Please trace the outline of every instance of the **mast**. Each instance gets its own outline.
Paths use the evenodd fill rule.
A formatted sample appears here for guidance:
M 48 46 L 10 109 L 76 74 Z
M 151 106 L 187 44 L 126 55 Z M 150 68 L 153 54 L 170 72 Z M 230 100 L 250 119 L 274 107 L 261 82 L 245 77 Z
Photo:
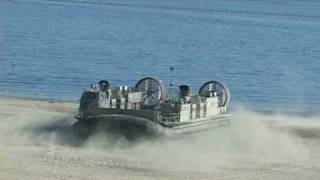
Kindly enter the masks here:
M 175 69 L 175 68 L 172 64 L 169 68 L 170 72 L 170 79 L 169 90 L 169 94 L 168 92 L 169 96 L 170 98 L 173 94 L 174 93 L 173 90 L 174 86 L 173 88 L 173 72 Z

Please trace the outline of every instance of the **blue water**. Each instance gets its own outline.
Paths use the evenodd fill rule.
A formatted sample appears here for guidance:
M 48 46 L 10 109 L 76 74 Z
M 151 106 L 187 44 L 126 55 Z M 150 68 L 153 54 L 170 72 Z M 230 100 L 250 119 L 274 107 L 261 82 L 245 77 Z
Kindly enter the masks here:
M 88 85 L 101 79 L 110 80 L 113 86 L 133 83 L 145 76 L 154 76 L 169 84 L 170 78 L 169 67 L 172 63 L 175 67 L 172 80 L 176 84 L 190 84 L 194 93 L 207 80 L 222 80 L 229 85 L 232 95 L 232 106 L 240 104 L 259 110 L 284 111 L 298 110 L 305 111 L 320 111 L 320 1 L 288 0 L 269 1 L 259 0 L 196 0 L 95 0 L 90 1 L 78 0 L 1 0 L 1 7 L 1 86 L 0 95 L 71 101 L 77 101 L 83 91 Z M 15 67 L 11 65 L 15 60 Z

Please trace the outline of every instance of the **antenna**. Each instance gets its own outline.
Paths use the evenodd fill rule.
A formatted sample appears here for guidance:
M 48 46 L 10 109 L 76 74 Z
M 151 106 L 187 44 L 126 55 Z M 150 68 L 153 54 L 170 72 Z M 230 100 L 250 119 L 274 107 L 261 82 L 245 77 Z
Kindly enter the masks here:
M 170 68 L 169 68 L 171 73 L 170 74 L 170 87 L 174 86 L 173 85 L 172 80 L 173 76 L 173 72 L 175 68 L 173 67 L 175 66 L 171 65 Z
M 169 67 L 170 71 L 170 80 L 169 89 L 168 93 L 169 97 L 173 95 L 173 79 L 172 81 L 173 77 L 173 72 L 175 69 L 173 65 L 172 65 Z

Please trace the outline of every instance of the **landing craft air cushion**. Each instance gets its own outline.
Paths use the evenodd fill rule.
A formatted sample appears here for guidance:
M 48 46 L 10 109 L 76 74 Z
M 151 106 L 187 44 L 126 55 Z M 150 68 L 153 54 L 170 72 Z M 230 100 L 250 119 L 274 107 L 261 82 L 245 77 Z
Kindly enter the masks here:
M 187 133 L 201 131 L 213 127 L 228 124 L 228 106 L 230 99 L 230 93 L 228 87 L 224 83 L 216 81 L 210 81 L 203 84 L 200 88 L 198 94 L 191 94 L 190 86 L 182 85 L 177 88 L 177 94 L 172 97 L 166 94 L 165 88 L 159 80 L 151 77 L 147 77 L 138 81 L 135 86 L 120 86 L 113 89 L 108 81 L 102 79 L 99 83 L 99 88 L 86 91 L 81 95 L 79 113 L 75 116 L 78 121 L 74 126 L 81 127 L 82 131 L 91 129 L 101 125 L 101 122 L 112 130 L 121 128 L 124 133 L 141 133 L 166 134 Z

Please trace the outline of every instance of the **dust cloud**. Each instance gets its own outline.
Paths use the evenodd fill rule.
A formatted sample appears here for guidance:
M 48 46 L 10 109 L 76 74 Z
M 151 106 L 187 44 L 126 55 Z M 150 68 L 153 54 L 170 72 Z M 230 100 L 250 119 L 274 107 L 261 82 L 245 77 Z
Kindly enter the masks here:
M 235 111 L 230 118 L 230 126 L 214 129 L 204 132 L 173 140 L 167 139 L 163 139 L 159 141 L 151 142 L 143 142 L 134 147 L 132 151 L 143 153 L 144 158 L 149 158 L 154 161 L 170 169 L 193 169 L 210 170 L 216 166 L 231 166 L 239 163 L 250 162 L 283 162 L 304 160 L 309 158 L 309 153 L 308 149 L 304 147 L 302 140 L 295 134 L 290 131 L 284 130 L 274 123 L 280 123 L 282 128 L 285 122 L 290 122 L 291 117 L 287 116 L 265 115 L 254 112 L 242 108 Z
M 0 122 L 0 153 L 19 152 L 29 148 L 50 151 L 58 149 L 62 149 L 64 156 L 75 156 L 74 152 L 80 156 L 85 156 L 89 162 L 91 158 L 98 159 L 106 156 L 121 160 L 126 158 L 126 166 L 143 169 L 147 171 L 154 171 L 158 170 L 172 172 L 188 171 L 213 172 L 221 168 L 249 167 L 255 164 L 294 164 L 307 161 L 310 157 L 311 151 L 305 139 L 317 139 L 320 129 L 319 116 L 307 117 L 300 117 L 281 114 L 265 114 L 252 111 L 239 106 L 232 114 L 230 118 L 230 125 L 188 135 L 178 135 L 174 137 L 162 137 L 154 139 L 142 140 L 131 142 L 124 137 L 116 137 L 111 134 L 97 133 L 85 139 L 80 139 L 73 134 L 71 126 L 76 120 L 72 117 L 76 112 L 76 106 L 66 106 L 59 109 L 53 108 L 47 102 L 45 107 L 42 103 L 30 101 L 21 103 L 3 103 L 7 100 L 1 100 Z M 68 108 L 72 110 L 66 112 Z

